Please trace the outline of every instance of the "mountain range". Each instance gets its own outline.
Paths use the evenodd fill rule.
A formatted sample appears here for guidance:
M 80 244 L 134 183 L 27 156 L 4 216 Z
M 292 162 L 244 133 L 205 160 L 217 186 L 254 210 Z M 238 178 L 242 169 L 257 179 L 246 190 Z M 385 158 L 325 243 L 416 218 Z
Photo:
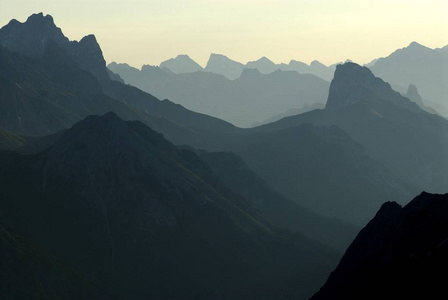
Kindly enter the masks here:
M 199 299 L 308 299 L 321 287 L 352 240 L 344 257 L 315 299 L 332 299 L 331 295 L 364 298 L 363 289 L 379 286 L 378 295 L 391 288 L 395 297 L 408 282 L 414 287 L 421 279 L 424 285 L 435 290 L 441 286 L 435 276 L 421 277 L 424 272 L 439 272 L 445 261 L 445 196 L 423 193 L 408 204 L 409 200 L 423 190 L 443 193 L 448 183 L 448 122 L 430 107 L 419 83 L 407 83 L 400 94 L 368 68 L 349 62 L 335 66 L 330 83 L 313 75 L 275 69 L 267 58 L 245 65 L 239 77 L 232 80 L 194 65 L 186 55 L 166 62 L 160 67 L 145 66 L 140 70 L 119 63 L 107 66 L 94 35 L 90 35 L 77 42 L 68 40 L 49 15 L 34 14 L 24 23 L 13 20 L 0 29 L 0 287 L 1 298 L 68 298 Z M 265 113 L 256 119 L 264 125 L 242 129 L 218 118 L 193 111 L 175 102 L 185 101 L 205 107 L 207 97 L 227 89 L 235 92 L 215 103 L 250 114 Z M 174 102 L 126 83 L 131 78 L 174 93 L 180 98 Z M 212 68 L 229 70 L 235 77 L 242 64 L 214 54 Z M 258 99 L 258 105 L 250 104 L 243 101 L 250 96 Z M 394 276 L 402 278 L 395 286 L 388 284 Z M 269 105 L 278 109 L 276 113 L 262 111 Z M 295 68 L 307 68 L 301 62 L 294 62 Z M 382 59 L 368 65 L 373 69 Z M 369 222 L 354 240 L 357 231 Z M 346 289 L 359 284 L 360 289 Z
M 256 122 L 260 122 L 294 108 L 299 108 L 304 105 L 315 105 L 319 103 L 324 104 L 328 95 L 329 83 L 313 75 L 306 74 L 302 75 L 292 71 L 284 71 L 278 70 L 268 74 L 263 74 L 255 69 L 244 69 L 239 78 L 234 80 L 230 80 L 220 75 L 208 72 L 196 72 L 181 74 L 175 74 L 158 67 L 143 66 L 141 70 L 133 68 L 126 64 L 111 63 L 107 67 L 128 83 L 161 99 L 169 99 L 194 111 L 220 118 L 240 127 L 250 127 Z M 257 110 L 252 109 L 257 105 Z
M 211 53 L 210 57 L 205 68 L 202 67 L 187 55 L 183 54 L 165 61 L 160 64 L 160 68 L 168 69 L 171 72 L 176 74 L 191 73 L 201 71 L 211 72 L 225 77 L 231 80 L 238 79 L 245 69 L 256 69 L 263 74 L 268 74 L 278 70 L 287 71 L 295 71 L 301 74 L 311 74 L 321 78 L 327 81 L 331 81 L 336 65 L 327 66 L 316 60 L 308 64 L 296 60 L 292 60 L 287 64 L 276 64 L 266 57 L 262 57 L 259 59 L 254 61 L 250 61 L 245 64 L 235 61 L 222 54 Z
M 444 116 L 448 116 L 448 106 L 446 96 L 447 92 L 445 83 L 448 79 L 447 69 L 448 63 L 448 46 L 441 48 L 432 49 L 413 41 L 408 47 L 396 50 L 387 57 L 378 58 L 365 65 L 370 68 L 375 75 L 390 83 L 395 90 L 405 95 L 409 85 L 415 86 L 419 89 L 426 106 Z M 182 55 L 160 64 L 164 67 L 168 61 L 175 73 L 190 73 L 198 71 L 205 71 L 222 75 L 231 80 L 238 79 L 246 68 L 256 69 L 263 74 L 268 74 L 278 70 L 287 71 L 295 71 L 301 74 L 311 74 L 328 81 L 332 80 L 336 67 L 339 63 L 328 66 L 314 60 L 310 65 L 293 59 L 287 64 L 276 64 L 264 56 L 257 61 L 251 61 L 246 64 L 234 61 L 221 54 L 211 54 L 206 67 L 202 68 L 188 56 Z M 177 72 L 180 68 L 184 72 Z M 168 71 L 169 67 L 164 69 Z
M 331 85 L 326 108 L 283 119 L 274 123 L 248 130 L 240 129 L 218 119 L 192 112 L 167 100 L 162 101 L 133 87 L 111 80 L 104 84 L 98 83 L 91 74 L 80 72 L 84 76 L 91 76 L 88 83 L 98 88 L 92 92 L 84 87 L 80 92 L 100 96 L 110 108 L 96 109 L 74 118 L 73 114 L 59 119 L 72 120 L 41 134 L 49 134 L 68 127 L 89 114 L 103 114 L 110 109 L 126 120 L 140 120 L 155 130 L 162 133 L 172 142 L 210 151 L 234 151 L 244 159 L 251 168 L 285 197 L 320 214 L 343 219 L 361 225 L 374 214 L 380 201 L 392 199 L 408 199 L 409 195 L 421 188 L 441 188 L 445 179 L 442 171 L 444 167 L 438 163 L 443 156 L 443 134 L 446 123 L 442 118 L 425 113 L 417 106 L 388 87 L 366 71 L 358 72 L 357 64 L 347 63 L 336 70 L 336 76 Z M 431 152 L 422 158 L 420 152 L 414 151 L 415 133 L 419 130 L 401 132 L 398 138 L 408 137 L 407 144 L 398 141 L 395 132 L 410 121 L 409 129 L 417 125 L 413 114 L 417 114 L 423 122 L 430 122 L 431 127 L 420 126 L 421 135 L 428 141 L 426 151 Z M 376 187 L 370 197 L 358 205 L 365 205 L 363 213 L 358 214 L 347 200 L 361 197 L 362 190 L 354 188 L 352 172 L 359 172 L 364 176 L 355 176 L 360 186 Z M 312 158 L 325 146 L 318 140 L 329 141 L 339 156 L 324 151 L 316 163 L 322 163 L 322 168 L 315 168 Z M 327 189 L 318 189 L 305 182 L 315 177 L 316 182 L 328 182 Z M 279 76 L 286 72 L 277 71 L 268 75 L 248 71 L 248 76 Z M 23 136 L 30 135 L 27 131 L 20 132 L 9 123 L 2 126 L 7 130 L 19 133 Z M 326 203 L 346 203 L 335 209 L 325 209 Z M 273 176 L 269 169 L 281 168 L 280 160 L 284 162 L 284 169 L 279 169 L 278 176 Z M 390 116 L 393 122 L 387 121 L 371 111 Z M 389 126 L 399 126 L 388 131 L 390 136 L 385 136 L 383 132 Z M 343 131 L 321 127 L 338 125 Z M 290 148 L 299 147 L 300 151 L 280 152 Z M 352 99 L 354 105 L 345 105 L 349 95 Z M 295 162 L 302 162 L 299 168 L 291 169 Z M 170 76 L 165 70 L 148 67 Z M 306 144 L 315 145 L 316 149 L 301 146 Z M 344 109 L 331 109 L 334 103 Z M 300 126 L 305 123 L 312 123 L 317 126 Z M 381 98 L 373 100 L 370 93 Z M 323 163 L 327 159 L 336 163 Z M 414 170 L 425 173 L 418 175 Z M 367 109 L 363 103 L 370 103 Z M 269 142 L 275 136 L 275 143 Z M 48 60 L 56 56 L 48 55 Z M 177 75 L 207 74 L 197 73 Z M 59 75 L 55 79 L 65 78 Z M 425 143 L 418 146 L 425 148 Z M 395 101 L 402 104 L 396 106 Z M 361 111 L 351 111 L 355 108 Z M 378 121 L 381 126 L 375 125 Z M 347 172 L 342 173 L 341 168 Z

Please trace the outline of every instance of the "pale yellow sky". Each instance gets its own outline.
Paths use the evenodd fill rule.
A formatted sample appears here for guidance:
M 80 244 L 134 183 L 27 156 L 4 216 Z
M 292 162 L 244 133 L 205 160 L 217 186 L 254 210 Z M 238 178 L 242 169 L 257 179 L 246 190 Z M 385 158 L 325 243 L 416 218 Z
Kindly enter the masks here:
M 326 64 L 342 61 L 348 58 L 360 63 L 366 63 L 375 58 L 384 56 L 415 41 L 432 48 L 442 47 L 448 44 L 448 0 L 257 0 L 46 0 L 0 0 L 0 26 L 7 24 L 12 17 L 22 22 L 32 13 L 41 12 L 52 15 L 67 37 L 72 40 L 79 40 L 85 35 L 92 33 L 96 35 L 107 61 L 126 62 L 139 68 L 142 64 L 158 65 L 162 61 L 180 54 L 187 54 L 204 67 L 211 53 L 220 53 L 243 63 L 266 56 L 277 63 L 288 62 L 293 59 L 308 63 L 316 59 Z

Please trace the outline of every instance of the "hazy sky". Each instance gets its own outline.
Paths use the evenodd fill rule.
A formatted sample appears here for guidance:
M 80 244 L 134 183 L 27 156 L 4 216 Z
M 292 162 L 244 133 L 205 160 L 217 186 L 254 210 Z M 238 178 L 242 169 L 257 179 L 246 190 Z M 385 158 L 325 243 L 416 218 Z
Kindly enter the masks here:
M 326 64 L 342 61 L 348 58 L 360 63 L 365 63 L 377 57 L 386 56 L 396 49 L 404 47 L 414 40 L 431 48 L 441 47 L 448 44 L 448 0 L 167 0 L 0 0 L 0 26 L 5 25 L 12 17 L 23 23 L 30 14 L 38 12 L 52 15 L 67 37 L 72 40 L 77 40 L 90 33 L 95 34 L 102 48 L 107 61 L 126 62 L 137 67 L 146 64 L 158 65 L 162 61 L 180 54 L 187 54 L 205 67 L 210 53 L 219 53 L 244 63 L 265 56 L 278 63 L 296 59 L 308 63 L 316 59 Z

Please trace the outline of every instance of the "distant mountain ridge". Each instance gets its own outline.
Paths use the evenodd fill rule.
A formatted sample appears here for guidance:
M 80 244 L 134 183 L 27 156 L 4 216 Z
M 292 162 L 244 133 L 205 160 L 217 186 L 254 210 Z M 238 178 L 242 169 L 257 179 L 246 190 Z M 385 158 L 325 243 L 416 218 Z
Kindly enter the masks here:
M 191 73 L 199 71 L 204 71 L 222 75 L 231 80 L 238 79 L 246 68 L 249 69 L 256 69 L 263 74 L 269 74 L 278 70 L 287 71 L 295 71 L 301 74 L 311 74 L 321 78 L 327 81 L 331 81 L 337 64 L 327 66 L 316 60 L 312 61 L 309 65 L 300 61 L 292 60 L 287 64 L 282 63 L 276 64 L 266 57 L 262 57 L 259 59 L 254 61 L 250 61 L 245 64 L 235 61 L 222 54 L 211 53 L 205 68 L 202 67 L 187 55 L 179 55 L 175 58 L 164 61 L 160 64 L 160 68 L 166 68 L 176 74 Z
M 370 68 L 375 75 L 383 79 L 393 85 L 399 92 L 406 93 L 407 87 L 411 84 L 417 86 L 422 97 L 425 101 L 426 105 L 433 106 L 437 110 L 437 105 L 445 108 L 439 111 L 445 115 L 448 105 L 448 89 L 446 83 L 448 80 L 448 52 L 445 51 L 446 47 L 439 49 L 432 49 L 416 42 L 413 42 L 406 47 L 397 50 L 388 56 L 383 58 L 379 58 Z
M 172 58 L 161 63 L 160 66 L 162 68 L 166 68 L 168 69 L 175 74 L 190 73 L 203 70 L 204 69 L 187 55 L 179 55 L 175 58 Z
M 225 120 L 237 126 L 244 127 L 249 127 L 255 122 L 260 122 L 273 116 L 294 108 L 299 108 L 305 104 L 312 105 L 325 102 L 328 94 L 329 83 L 311 74 L 301 74 L 291 71 L 277 71 L 267 74 L 263 74 L 257 69 L 244 69 L 236 80 L 230 80 L 221 75 L 200 71 L 192 73 L 174 74 L 156 66 L 143 66 L 141 70 L 122 64 L 112 63 L 107 66 L 112 71 L 120 75 L 126 82 L 154 95 L 161 99 L 169 99 L 184 106 L 189 109 Z M 257 110 L 252 109 L 256 106 Z

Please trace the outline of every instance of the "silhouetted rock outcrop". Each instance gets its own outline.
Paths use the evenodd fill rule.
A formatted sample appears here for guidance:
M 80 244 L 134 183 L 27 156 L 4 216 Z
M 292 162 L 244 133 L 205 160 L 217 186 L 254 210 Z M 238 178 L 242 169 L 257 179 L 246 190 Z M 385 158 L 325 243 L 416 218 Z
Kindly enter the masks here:
M 382 102 L 388 102 L 405 107 L 410 110 L 416 111 L 420 111 L 417 105 L 401 95 L 397 92 L 393 91 L 389 84 L 379 78 L 374 76 L 372 72 L 366 67 L 362 67 L 354 63 L 344 63 L 346 64 L 337 66 L 334 79 L 331 83 L 329 95 L 325 109 L 330 110 L 335 110 L 344 109 L 352 105 L 362 103 L 373 108 L 382 105 Z
M 327 282 L 319 292 L 311 298 L 312 300 L 341 299 L 438 299 L 446 290 L 444 273 L 448 267 L 448 194 L 442 195 L 423 193 L 403 207 L 394 202 L 388 202 L 383 205 L 376 215 L 358 235 L 346 252 L 335 271 L 331 274 Z
M 418 91 L 416 86 L 412 84 L 410 84 L 407 91 L 405 96 L 409 99 L 417 104 L 421 107 L 424 107 L 424 104 L 420 95 Z

